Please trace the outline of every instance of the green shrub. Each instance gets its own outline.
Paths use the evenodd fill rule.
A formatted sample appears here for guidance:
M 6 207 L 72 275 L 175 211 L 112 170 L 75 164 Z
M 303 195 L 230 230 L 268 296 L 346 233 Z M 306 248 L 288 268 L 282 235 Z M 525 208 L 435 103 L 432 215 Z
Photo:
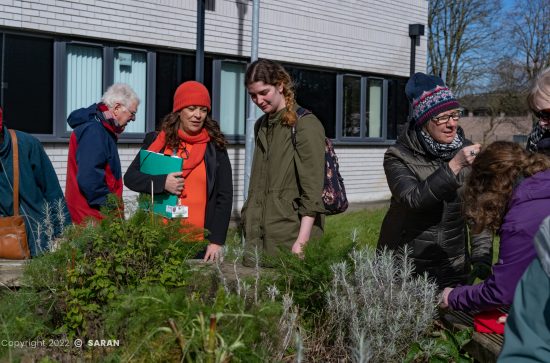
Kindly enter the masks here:
M 69 336 L 93 334 L 91 330 L 97 324 L 104 304 L 117 297 L 118 291 L 148 283 L 157 283 L 164 286 L 182 286 L 186 284 L 189 268 L 185 261 L 195 255 L 206 244 L 200 243 L 190 243 L 196 230 L 182 236 L 180 232 L 181 226 L 177 220 L 164 223 L 139 209 L 129 220 L 113 217 L 104 219 L 96 226 L 77 227 L 73 233 L 71 241 L 65 248 L 72 248 L 71 259 L 67 271 L 66 305 L 65 328 Z
M 299 258 L 289 251 L 281 251 L 277 258 L 272 259 L 275 271 L 274 275 L 275 279 L 272 283 L 281 291 L 292 296 L 294 302 L 306 316 L 313 315 L 318 315 L 324 308 L 326 304 L 325 297 L 326 292 L 330 286 L 332 275 L 330 265 L 347 259 L 349 253 L 352 249 L 354 244 L 352 240 L 344 240 L 340 243 L 334 243 L 335 240 L 323 239 L 321 240 L 312 240 L 306 245 L 303 258 Z

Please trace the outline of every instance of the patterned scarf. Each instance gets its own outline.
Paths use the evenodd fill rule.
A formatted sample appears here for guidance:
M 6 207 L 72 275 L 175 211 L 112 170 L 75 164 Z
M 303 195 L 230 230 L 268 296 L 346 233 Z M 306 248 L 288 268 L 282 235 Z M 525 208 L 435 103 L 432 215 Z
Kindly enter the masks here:
M 124 131 L 124 127 L 119 126 L 114 116 L 107 106 L 103 103 L 99 103 L 97 106 L 98 111 L 97 115 L 103 125 L 112 131 L 118 136 L 120 134 Z
M 175 152 L 166 144 L 166 135 L 164 131 L 160 132 L 154 142 L 148 147 L 148 151 L 159 152 L 162 150 L 165 155 L 176 155 L 184 159 L 183 166 L 183 177 L 186 178 L 191 172 L 195 168 L 203 161 L 207 145 L 210 140 L 210 136 L 204 127 L 199 134 L 194 136 L 189 135 L 180 129 L 178 132 L 178 136 L 180 140 L 180 145 Z M 187 144 L 193 145 L 190 153 L 187 149 Z
M 538 122 L 533 128 L 531 132 L 528 137 L 527 144 L 527 150 L 532 152 L 536 152 L 541 151 L 538 149 L 544 149 L 548 147 L 548 140 L 545 140 L 550 138 L 550 130 L 543 128 Z
M 458 127 L 455 137 L 451 143 L 447 144 L 443 144 L 436 141 L 422 128 L 421 129 L 417 128 L 418 137 L 427 152 L 434 156 L 442 159 L 446 161 L 452 159 L 457 152 L 462 148 L 464 141 L 464 135 L 462 129 Z

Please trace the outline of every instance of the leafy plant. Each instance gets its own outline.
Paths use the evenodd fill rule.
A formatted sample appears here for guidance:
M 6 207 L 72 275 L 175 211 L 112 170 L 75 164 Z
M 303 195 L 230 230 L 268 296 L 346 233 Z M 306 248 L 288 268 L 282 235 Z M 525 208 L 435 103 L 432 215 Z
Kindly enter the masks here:
M 300 258 L 288 251 L 281 251 L 277 257 L 272 259 L 275 271 L 275 281 L 272 282 L 279 290 L 292 295 L 294 302 L 302 311 L 306 316 L 319 314 L 324 308 L 326 304 L 325 295 L 330 286 L 330 283 L 332 278 L 331 265 L 346 259 L 354 244 L 353 240 L 343 240 L 338 244 L 326 239 L 309 241 L 305 248 L 303 258 Z M 272 283 L 268 279 L 267 283 Z
M 164 286 L 182 286 L 186 284 L 189 268 L 185 261 L 195 255 L 206 244 L 193 242 L 196 230 L 185 234 L 180 233 L 182 226 L 177 222 L 169 221 L 164 223 L 139 209 L 129 220 L 115 217 L 106 218 L 97 226 L 89 225 L 83 228 L 77 227 L 72 236 L 72 244 L 71 257 L 67 271 L 65 331 L 71 336 L 75 335 L 84 336 L 92 326 L 87 323 L 97 322 L 103 305 L 115 298 L 120 290 L 138 286 L 147 283 L 157 283 Z
M 438 330 L 433 331 L 429 337 L 425 338 L 420 341 L 413 344 L 409 350 L 404 362 L 409 363 L 425 362 L 436 363 L 452 362 L 461 363 L 473 362 L 473 359 L 461 350 L 472 338 L 473 328 L 464 329 L 454 333 L 439 324 Z

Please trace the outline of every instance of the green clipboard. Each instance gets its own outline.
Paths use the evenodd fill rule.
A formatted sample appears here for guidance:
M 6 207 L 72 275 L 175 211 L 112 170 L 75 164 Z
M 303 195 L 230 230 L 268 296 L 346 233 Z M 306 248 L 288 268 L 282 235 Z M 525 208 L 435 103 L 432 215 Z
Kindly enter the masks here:
M 152 175 L 163 175 L 175 172 L 181 171 L 183 166 L 183 159 L 179 157 L 166 155 L 142 149 L 140 152 L 140 172 Z M 168 218 L 173 218 L 172 212 L 178 201 L 178 196 L 168 193 L 163 193 L 153 195 L 153 212 Z M 146 198 L 147 202 L 140 203 L 140 206 L 145 209 L 150 210 L 150 198 Z

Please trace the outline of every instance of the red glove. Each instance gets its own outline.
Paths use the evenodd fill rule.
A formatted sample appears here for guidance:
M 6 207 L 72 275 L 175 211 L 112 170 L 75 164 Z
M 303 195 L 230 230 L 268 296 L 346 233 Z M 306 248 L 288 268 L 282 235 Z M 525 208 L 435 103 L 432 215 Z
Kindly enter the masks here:
M 504 334 L 504 329 L 505 325 L 503 321 L 507 315 L 497 310 L 492 310 L 479 313 L 474 316 L 474 327 L 475 331 L 482 333 L 489 333 Z

